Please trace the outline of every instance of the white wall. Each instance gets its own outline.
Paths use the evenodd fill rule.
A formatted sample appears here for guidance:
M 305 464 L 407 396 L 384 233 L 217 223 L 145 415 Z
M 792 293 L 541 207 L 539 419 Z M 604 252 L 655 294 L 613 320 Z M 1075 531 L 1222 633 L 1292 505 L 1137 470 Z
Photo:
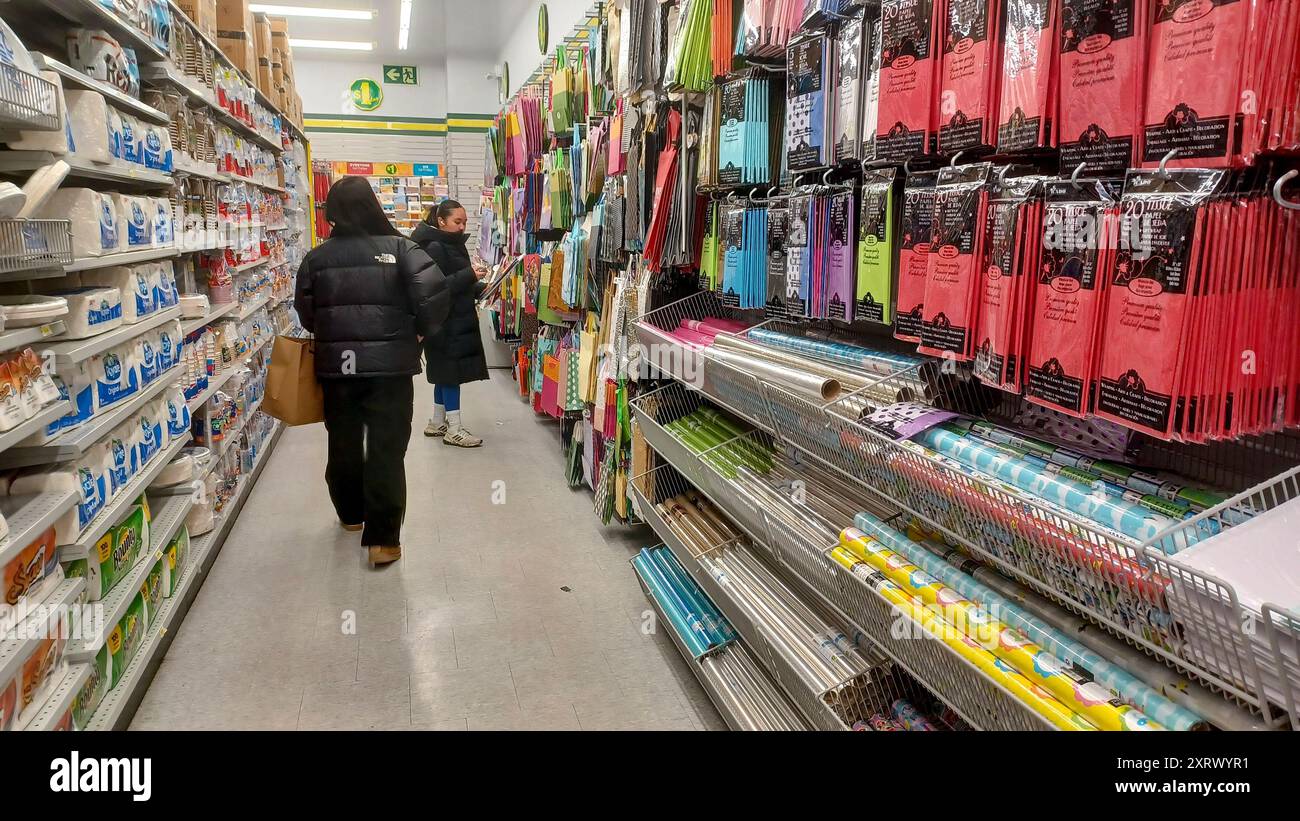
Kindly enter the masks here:
M 537 20 L 541 0 L 497 0 L 502 15 L 499 21 L 501 46 L 496 55 L 496 63 L 508 62 L 510 71 L 510 94 L 515 92 L 544 59 L 538 47 Z M 594 4 L 593 0 L 547 0 L 549 25 L 548 52 L 553 54 L 556 47 Z
M 446 65 L 447 78 L 446 103 L 448 112 L 493 115 L 501 108 L 498 99 L 498 81 L 487 76 L 492 74 L 495 62 L 491 55 L 473 56 L 448 54 Z
M 420 85 L 404 86 L 384 83 L 381 76 L 382 58 L 366 62 L 340 61 L 334 62 L 294 57 L 298 89 L 303 98 L 304 112 L 308 114 L 364 114 L 399 117 L 445 117 L 448 110 L 446 67 L 442 64 L 418 65 Z M 356 79 L 371 78 L 381 85 L 384 96 L 381 106 L 373 112 L 358 112 L 350 101 L 350 86 Z M 400 59 L 392 58 L 389 63 L 400 63 Z

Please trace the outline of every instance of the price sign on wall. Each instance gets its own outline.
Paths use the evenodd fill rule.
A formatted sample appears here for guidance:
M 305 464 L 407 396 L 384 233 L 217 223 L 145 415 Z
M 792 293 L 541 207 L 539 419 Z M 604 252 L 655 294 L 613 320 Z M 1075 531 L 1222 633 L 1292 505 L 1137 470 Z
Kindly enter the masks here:
M 374 80 L 362 78 L 354 81 L 350 87 L 351 99 L 354 106 L 360 111 L 373 111 L 379 108 L 383 100 L 383 93 L 381 87 Z

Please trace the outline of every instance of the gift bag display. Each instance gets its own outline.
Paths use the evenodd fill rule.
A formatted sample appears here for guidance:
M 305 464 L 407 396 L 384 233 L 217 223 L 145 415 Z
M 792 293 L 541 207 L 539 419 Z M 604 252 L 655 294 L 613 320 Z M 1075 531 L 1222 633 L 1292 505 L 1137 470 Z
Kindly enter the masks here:
M 324 420 L 323 393 L 314 371 L 314 340 L 279 336 L 274 341 L 262 409 L 267 414 L 289 425 L 313 424 Z

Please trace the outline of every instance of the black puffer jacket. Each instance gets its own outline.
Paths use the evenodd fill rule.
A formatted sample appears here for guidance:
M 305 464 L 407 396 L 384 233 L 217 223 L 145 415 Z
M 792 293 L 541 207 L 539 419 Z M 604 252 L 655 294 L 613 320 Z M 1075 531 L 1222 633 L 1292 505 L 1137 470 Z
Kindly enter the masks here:
M 433 336 L 442 328 L 448 313 L 449 295 L 445 278 L 426 253 L 406 238 L 383 236 L 332 237 L 306 255 L 297 274 L 295 304 L 302 326 L 316 337 L 315 365 L 319 379 L 411 375 L 419 372 L 420 347 L 416 335 Z
M 447 322 L 441 331 L 425 339 L 426 370 L 428 381 L 434 384 L 455 385 L 489 378 L 475 305 L 475 300 L 484 287 L 477 279 L 466 248 L 467 234 L 450 233 L 421 222 L 412 233 L 412 239 L 424 249 L 444 273 L 447 279 L 451 305 Z

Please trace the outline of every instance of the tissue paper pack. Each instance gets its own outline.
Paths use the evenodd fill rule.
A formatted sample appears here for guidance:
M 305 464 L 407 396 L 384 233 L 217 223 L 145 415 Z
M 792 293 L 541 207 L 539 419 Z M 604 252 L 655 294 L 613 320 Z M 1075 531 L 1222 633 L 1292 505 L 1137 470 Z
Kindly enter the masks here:
M 99 286 L 87 286 L 82 288 L 68 291 L 57 292 L 51 295 L 63 298 L 67 301 L 69 311 L 64 320 L 67 327 L 65 337 L 71 339 L 81 339 L 100 334 L 123 325 L 121 292 L 117 289 Z
M 160 372 L 165 372 L 181 364 L 183 339 L 179 322 L 175 322 L 169 325 L 165 325 L 159 329 L 158 336 L 159 343 L 158 348 L 158 354 L 160 362 L 159 367 Z
M 64 94 L 72 152 L 78 157 L 100 163 L 107 163 L 121 154 L 120 115 L 113 114 L 103 95 L 91 90 L 76 90 L 68 89 Z
M 110 105 L 107 109 L 107 130 L 110 154 L 113 159 L 124 159 L 125 155 L 123 142 L 124 138 L 124 130 L 123 115 Z
M 187 527 L 183 523 L 177 534 L 171 541 L 164 550 L 163 560 L 163 595 L 168 598 L 175 594 L 188 562 L 190 537 Z
M 119 237 L 118 214 L 113 194 L 97 192 L 87 188 L 64 188 L 53 193 L 40 211 L 40 219 L 70 219 L 72 232 L 72 251 L 75 257 L 96 257 L 116 252 L 119 247 Z
M 86 578 L 88 601 L 98 601 L 108 594 L 132 569 L 137 560 L 149 547 L 149 524 L 144 507 L 136 505 L 123 521 L 103 534 L 91 549 L 90 558 L 73 560 L 65 566 L 69 578 Z
M 91 369 L 95 382 L 95 389 L 98 408 L 105 408 L 124 398 L 133 394 L 140 389 L 138 373 L 126 356 L 118 349 L 114 349 L 92 359 Z
M 132 116 L 125 114 L 121 114 L 121 159 L 126 162 L 142 166 L 144 162 L 143 127 L 139 120 Z

